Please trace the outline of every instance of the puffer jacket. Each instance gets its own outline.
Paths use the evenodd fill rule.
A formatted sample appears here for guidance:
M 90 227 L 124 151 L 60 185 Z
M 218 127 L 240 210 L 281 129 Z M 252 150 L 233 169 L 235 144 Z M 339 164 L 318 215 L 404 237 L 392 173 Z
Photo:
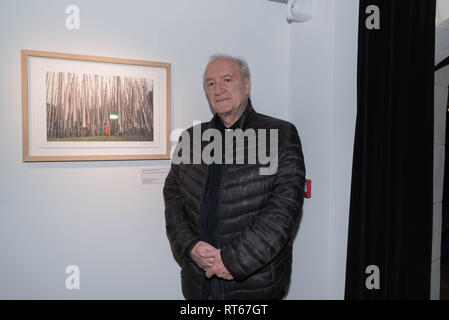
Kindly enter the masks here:
M 250 108 L 241 122 L 241 129 L 267 129 L 267 141 L 269 136 L 268 129 L 278 129 L 278 168 L 276 173 L 271 175 L 260 175 L 260 164 L 223 164 L 218 210 L 219 222 L 219 245 L 223 262 L 235 280 L 222 280 L 222 299 L 277 299 L 283 296 L 290 281 L 292 258 L 292 236 L 300 218 L 304 192 L 305 170 L 301 143 L 295 126 L 288 122 L 257 113 L 249 103 L 246 108 Z M 193 244 L 200 240 L 201 230 L 201 209 L 208 169 L 207 164 L 173 164 L 164 184 L 165 215 L 167 233 L 174 251 L 182 261 L 181 277 L 182 289 L 185 299 L 201 299 L 201 293 L 205 272 L 197 266 L 190 256 Z M 201 132 L 213 126 L 214 120 L 201 124 Z M 188 132 L 192 138 L 193 129 L 189 127 Z M 202 142 L 202 147 L 210 142 Z

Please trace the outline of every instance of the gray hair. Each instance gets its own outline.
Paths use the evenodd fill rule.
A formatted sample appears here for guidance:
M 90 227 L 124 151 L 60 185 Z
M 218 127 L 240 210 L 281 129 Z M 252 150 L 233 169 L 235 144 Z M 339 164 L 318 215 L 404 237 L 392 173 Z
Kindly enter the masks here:
M 237 62 L 240 68 L 242 79 L 245 78 L 251 79 L 251 76 L 249 66 L 245 59 L 242 57 L 235 57 L 230 55 L 222 54 L 215 54 L 210 57 L 208 61 L 208 64 L 212 62 L 213 60 L 218 59 L 228 59 Z M 205 72 L 204 70 L 203 77 L 203 85 L 204 89 L 205 82 L 204 84 L 205 78 Z

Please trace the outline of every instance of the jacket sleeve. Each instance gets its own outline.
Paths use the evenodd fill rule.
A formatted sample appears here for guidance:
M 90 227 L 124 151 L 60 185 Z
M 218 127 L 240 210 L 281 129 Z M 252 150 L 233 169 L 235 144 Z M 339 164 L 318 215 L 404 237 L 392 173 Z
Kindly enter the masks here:
M 191 221 L 187 216 L 184 209 L 184 201 L 180 192 L 179 181 L 179 165 L 173 164 L 172 163 L 170 171 L 165 181 L 163 192 L 165 204 L 165 213 L 166 229 L 174 251 L 183 261 L 191 260 L 190 252 L 193 247 L 200 239 L 199 235 L 195 232 Z
M 281 251 L 292 236 L 301 214 L 301 210 L 304 198 L 305 169 L 301 143 L 296 128 L 291 124 L 279 149 L 279 156 L 278 169 L 275 175 L 273 188 L 266 206 L 260 213 L 251 225 L 247 226 L 238 238 L 229 245 L 221 249 L 222 261 L 228 270 L 237 281 L 243 281 L 271 262 Z

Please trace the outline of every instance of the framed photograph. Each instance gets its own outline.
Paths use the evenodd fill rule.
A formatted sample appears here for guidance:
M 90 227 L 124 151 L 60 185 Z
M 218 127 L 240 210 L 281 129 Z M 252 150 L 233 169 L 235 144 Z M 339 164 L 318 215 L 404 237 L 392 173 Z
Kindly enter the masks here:
M 171 65 L 167 63 L 38 51 L 22 50 L 22 105 L 23 161 L 66 161 L 170 159 L 170 101 Z

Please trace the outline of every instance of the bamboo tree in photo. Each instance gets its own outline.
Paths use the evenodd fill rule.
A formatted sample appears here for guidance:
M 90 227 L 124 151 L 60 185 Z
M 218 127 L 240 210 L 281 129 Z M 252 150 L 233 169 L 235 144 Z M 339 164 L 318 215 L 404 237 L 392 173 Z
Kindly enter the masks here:
M 45 80 L 46 90 L 46 108 L 47 140 L 52 141 L 100 141 L 153 140 L 153 84 L 151 80 L 141 78 L 99 75 L 95 74 L 84 74 L 56 72 L 47 72 Z

